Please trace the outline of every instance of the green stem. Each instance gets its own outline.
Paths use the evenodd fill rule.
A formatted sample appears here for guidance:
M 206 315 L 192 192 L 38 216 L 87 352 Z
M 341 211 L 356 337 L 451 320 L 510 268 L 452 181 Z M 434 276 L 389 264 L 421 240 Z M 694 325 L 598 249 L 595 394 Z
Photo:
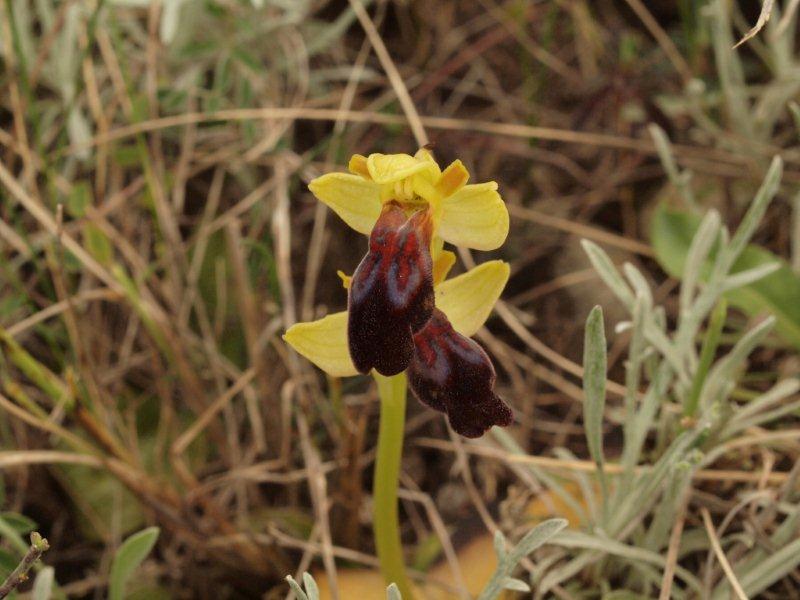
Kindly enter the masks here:
M 727 314 L 727 302 L 723 297 L 717 304 L 711 314 L 707 330 L 703 341 L 698 365 L 689 394 L 684 405 L 684 417 L 694 417 L 697 411 L 701 392 L 718 347 Z
M 405 373 L 386 378 L 376 373 L 375 378 L 381 403 L 378 444 L 374 480 L 374 537 L 381 570 L 387 584 L 396 583 L 404 600 L 413 600 L 412 588 L 406 572 L 398 520 L 398 484 L 403 442 L 407 385 Z

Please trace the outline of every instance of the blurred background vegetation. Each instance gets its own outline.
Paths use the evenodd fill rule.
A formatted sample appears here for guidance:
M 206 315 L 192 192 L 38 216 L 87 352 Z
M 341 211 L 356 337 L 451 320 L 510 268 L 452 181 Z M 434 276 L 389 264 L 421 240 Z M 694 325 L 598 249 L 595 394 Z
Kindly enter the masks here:
M 800 64 L 797 47 L 796 2 L 589 0 L 363 0 L 2 0 L 0 21 L 0 580 L 18 564 L 34 528 L 50 540 L 45 564 L 20 591 L 38 598 L 285 598 L 284 575 L 313 571 L 325 597 L 380 599 L 384 594 L 372 547 L 370 495 L 378 406 L 369 378 L 327 379 L 287 348 L 279 336 L 290 324 L 343 308 L 346 297 L 335 270 L 353 271 L 366 245 L 307 192 L 310 178 L 343 167 L 352 153 L 416 151 L 415 132 L 425 131 L 441 164 L 460 157 L 477 181 L 496 180 L 512 215 L 508 244 L 486 257 L 509 260 L 513 272 L 502 303 L 478 338 L 497 365 L 499 393 L 516 409 L 516 426 L 469 444 L 450 433 L 441 416 L 410 401 L 401 486 L 403 537 L 415 578 L 435 598 L 467 598 L 479 591 L 492 572 L 492 534 L 499 530 L 515 541 L 545 516 L 565 516 L 571 528 L 522 563 L 516 573 L 545 598 L 800 598 L 799 377 L 800 369 Z M 609 381 L 582 381 L 585 317 L 599 304 L 585 336 L 594 366 L 607 368 Z M 458 269 L 475 261 L 462 250 Z M 772 156 L 782 156 L 765 181 Z M 417 110 L 402 109 L 406 94 Z

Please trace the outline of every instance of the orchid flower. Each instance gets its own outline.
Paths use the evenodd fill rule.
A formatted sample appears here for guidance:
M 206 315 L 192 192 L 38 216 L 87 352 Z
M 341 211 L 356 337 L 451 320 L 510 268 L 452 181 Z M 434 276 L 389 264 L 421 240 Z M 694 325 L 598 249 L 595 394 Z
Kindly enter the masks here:
M 493 425 L 509 425 L 513 418 L 511 410 L 494 392 L 495 371 L 486 353 L 470 338 L 484 324 L 510 276 L 508 263 L 491 260 L 451 279 L 446 279 L 456 255 L 444 249 L 444 243 L 480 250 L 493 250 L 502 245 L 507 235 L 510 218 L 494 182 L 467 185 L 469 173 L 458 159 L 442 171 L 429 150 L 422 148 L 414 157 L 406 154 L 355 156 L 349 162 L 350 173 L 329 173 L 314 180 L 308 185 L 314 195 L 338 214 L 352 228 L 369 236 L 369 250 L 351 277 L 340 274 L 348 291 L 348 311 L 331 314 L 317 321 L 294 324 L 283 337 L 297 351 L 331 376 L 345 377 L 374 370 L 387 377 L 406 371 L 411 389 L 422 403 L 447 415 L 453 429 L 466 437 L 478 437 Z

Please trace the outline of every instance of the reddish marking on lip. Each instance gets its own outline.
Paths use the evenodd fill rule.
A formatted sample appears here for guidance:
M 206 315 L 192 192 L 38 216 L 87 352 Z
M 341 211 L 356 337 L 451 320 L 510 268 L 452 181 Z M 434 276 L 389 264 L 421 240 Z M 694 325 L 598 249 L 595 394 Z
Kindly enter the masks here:
M 397 202 L 388 202 L 384 207 L 370 237 L 369 251 L 356 269 L 351 282 L 348 301 L 348 344 L 352 360 L 359 371 L 365 374 L 374 368 L 383 375 L 394 375 L 406 369 L 413 353 L 413 334 L 429 320 L 434 304 L 431 257 L 429 251 L 431 230 L 429 214 L 416 213 L 407 219 L 403 210 Z

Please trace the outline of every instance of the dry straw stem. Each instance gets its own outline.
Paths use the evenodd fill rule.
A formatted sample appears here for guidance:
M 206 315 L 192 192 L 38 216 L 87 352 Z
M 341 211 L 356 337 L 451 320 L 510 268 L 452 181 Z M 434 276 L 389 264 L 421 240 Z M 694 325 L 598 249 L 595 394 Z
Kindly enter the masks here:
M 706 507 L 700 507 L 704 525 L 714 552 L 717 557 L 728 580 L 738 600 L 748 600 L 748 599 L 722 549 L 718 538 L 709 512 Z
M 482 444 L 468 443 L 463 445 L 464 451 L 470 454 L 490 458 L 511 464 L 530 465 L 553 471 L 568 471 L 594 473 L 598 468 L 597 464 L 590 460 L 569 460 L 540 456 L 511 454 L 501 449 Z M 778 485 L 787 482 L 792 472 L 771 472 L 767 475 L 757 472 L 717 469 L 700 469 L 692 472 L 692 478 L 696 480 L 749 483 L 757 483 L 762 482 Z M 457 448 L 450 442 L 428 438 L 417 438 L 414 443 L 420 446 L 455 452 Z M 602 468 L 603 473 L 610 475 L 620 475 L 626 472 L 625 466 L 613 463 L 605 463 Z M 653 470 L 651 466 L 638 466 L 632 471 L 636 474 L 644 474 Z M 792 438 L 800 440 L 800 432 L 794 432 Z
M 661 590 L 659 596 L 659 600 L 670 600 L 671 594 L 678 557 L 682 535 L 687 516 L 688 502 L 689 497 L 687 492 L 682 500 L 680 505 L 680 509 L 672 529 L 666 556 L 666 564 L 661 583 Z
M 279 120 L 344 121 L 355 123 L 386 125 L 402 125 L 408 122 L 404 116 L 368 111 L 297 107 L 277 107 L 269 108 L 228 109 L 204 113 L 194 112 L 147 120 L 113 129 L 105 135 L 96 136 L 85 142 L 66 147 L 65 152 L 71 155 L 94 146 L 135 136 L 143 133 L 192 124 L 220 121 L 252 121 Z M 421 115 L 419 119 L 423 127 L 433 129 L 480 133 L 517 138 L 557 141 L 570 144 L 580 144 L 640 152 L 647 154 L 657 154 L 657 149 L 652 140 L 613 135 L 509 123 L 499 123 L 473 119 L 426 116 Z M 733 167 L 752 166 L 752 157 L 719 149 L 673 144 L 672 149 L 680 163 L 685 160 L 713 161 Z M 759 149 L 763 156 L 772 156 L 779 148 L 768 147 Z M 800 181 L 800 173 L 787 173 L 788 180 Z M 730 172 L 740 177 L 744 174 L 739 170 Z
M 377 29 L 364 8 L 360 0 L 348 0 L 367 35 L 386 73 L 407 118 L 418 146 L 425 146 L 429 141 L 423 125 L 409 92 Z
M 338 600 L 337 573 L 334 558 L 332 536 L 330 527 L 329 512 L 330 507 L 327 491 L 327 481 L 322 471 L 318 450 L 313 446 L 307 421 L 302 413 L 298 413 L 297 417 L 302 451 L 308 474 L 308 484 L 316 516 L 316 523 L 320 532 L 323 562 L 330 585 L 333 600 Z
M 564 231 L 573 235 L 589 239 L 628 251 L 643 256 L 650 257 L 654 255 L 652 248 L 647 244 L 591 226 L 576 222 L 572 220 L 546 214 L 540 211 L 511 204 L 507 207 L 512 217 L 521 218 L 542 225 Z
M 528 329 L 511 310 L 506 302 L 501 300 L 496 303 L 495 309 L 498 315 L 520 339 L 534 352 L 565 371 L 582 379 L 584 371 L 580 365 L 568 359 L 551 348 L 531 333 Z M 625 387 L 611 380 L 606 380 L 607 391 L 624 398 L 627 392 Z

